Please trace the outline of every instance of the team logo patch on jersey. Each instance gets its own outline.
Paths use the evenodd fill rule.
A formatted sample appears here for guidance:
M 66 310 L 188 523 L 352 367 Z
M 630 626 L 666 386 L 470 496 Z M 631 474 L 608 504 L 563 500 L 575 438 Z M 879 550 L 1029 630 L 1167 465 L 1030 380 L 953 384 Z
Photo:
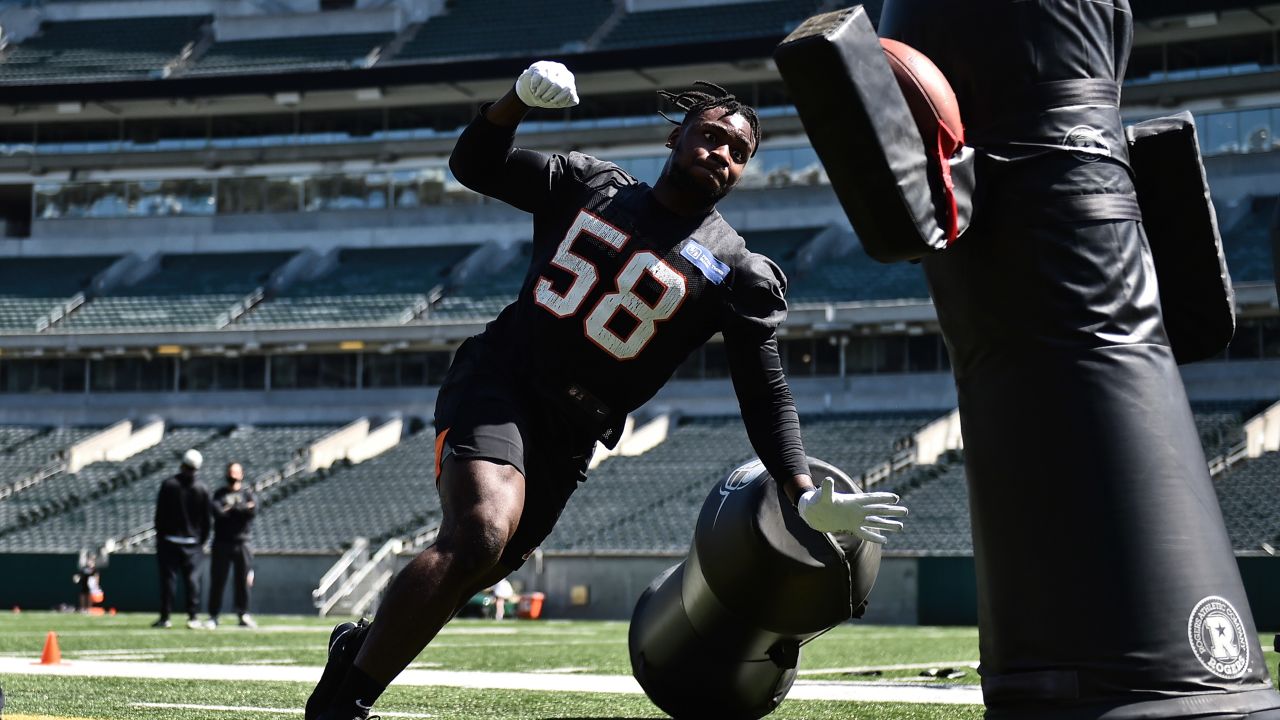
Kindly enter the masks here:
M 1248 668 L 1250 645 L 1246 630 L 1235 608 L 1225 598 L 1210 596 L 1201 600 L 1192 610 L 1188 624 L 1188 636 L 1192 649 L 1200 663 L 1211 673 L 1226 680 L 1240 678 Z
M 695 241 L 690 240 L 681 251 L 681 255 L 693 263 L 712 284 L 720 284 L 726 277 L 730 269 L 728 265 L 718 260 L 710 250 Z

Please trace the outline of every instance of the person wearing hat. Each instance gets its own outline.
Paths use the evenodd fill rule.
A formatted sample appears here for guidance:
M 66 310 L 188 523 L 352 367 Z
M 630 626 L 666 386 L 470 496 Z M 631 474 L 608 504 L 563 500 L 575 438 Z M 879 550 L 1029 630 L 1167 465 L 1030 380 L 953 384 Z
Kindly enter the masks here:
M 200 594 L 199 585 L 199 571 L 203 556 L 203 548 L 209 536 L 211 526 L 209 490 L 195 477 L 204 459 L 199 451 L 191 448 L 183 456 L 178 473 L 161 484 L 156 504 L 155 519 L 157 558 L 160 575 L 161 598 L 160 617 L 152 626 L 159 628 L 171 628 L 170 614 L 175 587 L 176 576 L 180 571 L 184 581 L 189 629 L 198 629 L 205 626 L 196 619 Z

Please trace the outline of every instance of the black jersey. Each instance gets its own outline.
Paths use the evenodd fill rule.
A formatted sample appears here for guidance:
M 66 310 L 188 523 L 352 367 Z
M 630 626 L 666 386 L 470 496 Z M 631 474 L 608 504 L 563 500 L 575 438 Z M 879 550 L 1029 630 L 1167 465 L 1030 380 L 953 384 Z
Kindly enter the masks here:
M 652 189 L 612 164 L 583 154 L 551 155 L 513 148 L 514 129 L 496 126 L 481 115 L 463 132 L 450 161 L 454 175 L 468 187 L 534 214 L 532 261 L 518 297 L 489 324 L 481 338 L 497 358 L 545 394 L 567 393 L 609 417 L 602 434 L 607 443 L 624 416 L 646 402 L 666 383 L 680 364 L 717 332 L 723 332 L 732 375 L 751 440 L 773 473 L 807 474 L 793 401 L 781 371 L 774 330 L 786 318 L 785 277 L 773 261 L 748 251 L 743 240 L 714 209 L 696 218 L 675 215 L 655 200 Z

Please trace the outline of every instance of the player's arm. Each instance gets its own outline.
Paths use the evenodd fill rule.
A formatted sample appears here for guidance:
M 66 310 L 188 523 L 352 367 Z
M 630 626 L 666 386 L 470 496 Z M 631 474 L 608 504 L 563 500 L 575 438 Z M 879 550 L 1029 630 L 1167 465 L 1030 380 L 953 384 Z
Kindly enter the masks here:
M 775 333 L 776 327 L 786 318 L 785 278 L 775 264 L 760 255 L 751 255 L 735 269 L 730 279 L 728 311 L 723 330 L 730 374 L 748 436 L 753 448 L 771 475 L 777 480 L 794 504 L 807 490 L 814 489 L 800 432 L 798 413 L 783 371 Z
M 503 201 L 527 212 L 534 212 L 546 201 L 554 176 L 553 158 L 543 153 L 514 147 L 514 136 L 517 127 L 532 108 L 565 108 L 579 103 L 573 75 L 560 63 L 538 61 L 524 71 L 511 91 L 495 102 L 486 106 L 478 117 L 463 131 L 450 157 L 449 166 L 455 178 L 465 186 L 477 192 Z
M 824 478 L 821 489 L 816 487 L 810 475 L 799 427 L 798 413 L 783 371 L 774 329 L 786 318 L 785 278 L 775 264 L 760 256 L 753 256 L 738 270 L 731 290 L 730 315 L 724 334 L 730 371 L 750 442 L 772 477 L 776 478 L 810 527 L 825 532 L 851 533 L 869 542 L 885 543 L 884 533 L 900 530 L 903 523 L 892 518 L 904 516 L 907 512 L 893 493 L 836 493 L 833 478 Z
M 219 495 L 216 491 L 209 504 L 210 510 L 212 515 L 215 520 L 220 520 L 226 517 L 228 513 L 231 509 L 230 505 L 225 503 L 226 494 Z
M 243 491 L 244 500 L 239 509 L 243 516 L 247 518 L 252 518 L 256 516 L 257 509 L 256 498 L 252 490 L 246 485 Z

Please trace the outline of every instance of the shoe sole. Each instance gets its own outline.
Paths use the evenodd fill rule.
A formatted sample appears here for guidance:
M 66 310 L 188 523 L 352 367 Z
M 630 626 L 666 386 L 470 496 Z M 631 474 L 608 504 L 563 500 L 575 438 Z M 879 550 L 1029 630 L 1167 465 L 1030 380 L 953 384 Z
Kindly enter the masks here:
M 337 625 L 331 633 L 328 648 L 328 660 L 319 681 L 308 700 L 304 712 L 304 720 L 317 720 L 330 704 L 343 677 L 353 662 L 363 642 L 363 637 L 369 624 L 363 619 L 357 623 L 347 622 Z

